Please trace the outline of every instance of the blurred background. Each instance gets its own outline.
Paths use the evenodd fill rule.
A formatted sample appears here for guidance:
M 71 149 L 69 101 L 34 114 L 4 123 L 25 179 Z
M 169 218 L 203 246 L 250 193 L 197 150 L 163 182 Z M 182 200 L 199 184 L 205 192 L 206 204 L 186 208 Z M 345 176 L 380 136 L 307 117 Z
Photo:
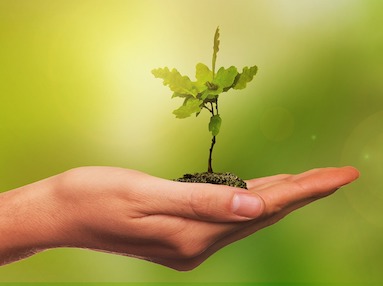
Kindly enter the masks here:
M 175 118 L 171 112 L 181 104 L 151 73 L 152 68 L 169 66 L 193 78 L 195 66 L 199 61 L 210 65 L 214 33 L 217 26 L 221 28 L 221 44 L 217 62 L 218 67 L 259 65 L 259 73 L 247 89 L 223 94 L 220 100 L 220 111 L 223 121 L 213 158 L 215 171 L 231 171 L 245 179 L 282 173 L 298 173 L 315 167 L 353 165 L 361 171 L 361 179 L 332 196 L 297 211 L 278 223 L 222 250 L 192 272 L 181 273 L 140 260 L 76 249 L 62 249 L 47 251 L 26 260 L 0 268 L 0 281 L 159 282 L 334 282 L 383 282 L 383 191 L 383 28 L 383 2 L 376 0 L 323 0 L 319 1 L 251 0 L 228 1 L 208 0 L 113 0 L 109 1 L 79 0 L 0 0 L 0 191 L 6 191 L 78 166 L 91 165 L 109 165 L 137 169 L 163 178 L 176 178 L 187 172 L 206 171 L 210 136 L 207 128 L 208 114 L 181 120 Z

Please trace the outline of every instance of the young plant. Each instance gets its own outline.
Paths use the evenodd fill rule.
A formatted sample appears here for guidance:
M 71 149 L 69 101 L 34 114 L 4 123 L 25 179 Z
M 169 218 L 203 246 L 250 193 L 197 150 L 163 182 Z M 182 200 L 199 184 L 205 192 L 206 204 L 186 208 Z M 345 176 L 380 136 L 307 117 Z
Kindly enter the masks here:
M 167 67 L 152 70 L 152 74 L 157 78 L 162 79 L 165 86 L 168 86 L 173 93 L 172 98 L 177 97 L 184 99 L 182 106 L 172 112 L 178 118 L 185 118 L 189 117 L 194 113 L 198 116 L 203 109 L 209 110 L 211 116 L 209 121 L 208 128 L 212 135 L 211 145 L 209 150 L 208 167 L 208 173 L 213 173 L 212 162 L 212 155 L 213 149 L 216 143 L 216 137 L 219 133 L 222 121 L 219 111 L 218 104 L 218 100 L 221 93 L 229 91 L 231 89 L 244 89 L 253 78 L 257 72 L 257 66 L 245 67 L 239 73 L 236 67 L 232 66 L 228 68 L 221 67 L 216 72 L 216 62 L 220 44 L 219 35 L 219 27 L 215 30 L 214 40 L 212 62 L 211 69 L 203 63 L 197 63 L 195 72 L 196 81 L 191 81 L 188 76 L 183 76 L 174 68 L 171 70 Z

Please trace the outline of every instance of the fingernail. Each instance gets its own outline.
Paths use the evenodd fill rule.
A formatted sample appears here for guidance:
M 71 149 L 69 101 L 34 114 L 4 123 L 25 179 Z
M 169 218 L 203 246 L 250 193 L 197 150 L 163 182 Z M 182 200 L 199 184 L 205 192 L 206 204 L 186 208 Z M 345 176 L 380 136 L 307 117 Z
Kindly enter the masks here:
M 233 213 L 239 216 L 250 218 L 254 218 L 258 217 L 261 213 L 262 212 L 263 204 L 262 200 L 257 195 L 243 194 L 235 194 L 233 198 L 232 205 L 232 209 Z

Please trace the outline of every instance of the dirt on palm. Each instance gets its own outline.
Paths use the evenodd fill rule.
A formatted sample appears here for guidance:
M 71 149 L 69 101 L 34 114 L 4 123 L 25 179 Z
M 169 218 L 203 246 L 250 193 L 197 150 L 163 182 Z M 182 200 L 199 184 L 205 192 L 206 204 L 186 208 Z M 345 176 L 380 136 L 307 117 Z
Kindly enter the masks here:
M 237 176 L 229 172 L 223 173 L 202 172 L 204 173 L 185 174 L 182 178 L 175 179 L 175 181 L 183 182 L 202 183 L 218 184 L 247 189 L 246 183 L 240 178 Z

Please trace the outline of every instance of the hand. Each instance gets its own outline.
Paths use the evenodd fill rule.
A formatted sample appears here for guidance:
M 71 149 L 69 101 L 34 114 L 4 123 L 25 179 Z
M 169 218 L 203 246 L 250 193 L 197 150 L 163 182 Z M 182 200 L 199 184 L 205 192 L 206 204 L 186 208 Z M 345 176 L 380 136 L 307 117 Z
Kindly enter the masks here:
M 39 182 L 0 195 L 0 228 L 10 235 L 0 238 L 0 259 L 3 264 L 25 257 L 45 249 L 66 246 L 92 249 L 141 258 L 179 270 L 192 270 L 219 249 L 276 222 L 292 211 L 320 198 L 327 196 L 340 187 L 356 179 L 359 174 L 353 167 L 316 169 L 297 175 L 279 175 L 247 181 L 248 190 L 216 185 L 184 183 L 169 181 L 131 170 L 109 167 L 84 167 L 74 169 Z M 12 216 L 11 221 L 4 219 L 4 214 L 9 214 L 13 211 L 19 212 Z M 21 206 L 15 209 L 14 205 Z

